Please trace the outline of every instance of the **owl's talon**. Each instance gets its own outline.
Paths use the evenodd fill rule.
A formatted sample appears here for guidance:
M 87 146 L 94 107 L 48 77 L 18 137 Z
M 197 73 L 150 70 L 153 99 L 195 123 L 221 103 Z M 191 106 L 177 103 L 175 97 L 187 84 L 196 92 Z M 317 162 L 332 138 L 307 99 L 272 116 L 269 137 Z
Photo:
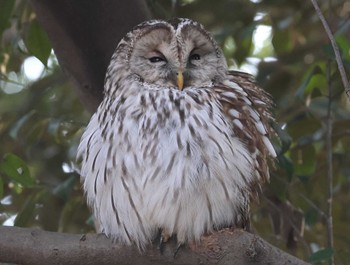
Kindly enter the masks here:
M 159 248 L 160 254 L 163 254 L 164 252 L 165 245 L 168 241 L 171 236 L 163 230 L 161 233 L 160 237 Z
M 164 253 L 165 241 L 164 243 L 162 236 L 160 239 L 158 248 L 161 255 L 165 254 Z
M 177 247 L 174 253 L 173 258 L 175 259 L 181 247 L 183 247 L 184 244 L 182 243 L 178 243 Z

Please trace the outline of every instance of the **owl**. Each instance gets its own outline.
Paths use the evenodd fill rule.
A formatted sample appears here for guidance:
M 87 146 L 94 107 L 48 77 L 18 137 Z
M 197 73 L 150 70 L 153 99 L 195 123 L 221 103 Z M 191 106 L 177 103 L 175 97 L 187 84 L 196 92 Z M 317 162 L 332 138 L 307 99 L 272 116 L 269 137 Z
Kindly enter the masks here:
M 205 234 L 224 227 L 245 227 L 249 213 L 249 202 L 257 191 L 261 183 L 269 179 L 269 162 L 277 155 L 270 141 L 273 131 L 270 125 L 272 119 L 270 111 L 272 103 L 269 95 L 256 85 L 250 75 L 235 71 L 229 71 L 223 53 L 211 35 L 197 22 L 187 19 L 175 19 L 171 21 L 151 20 L 138 25 L 121 40 L 112 56 L 105 78 L 104 99 L 91 119 L 81 139 L 78 149 L 78 158 L 81 165 L 81 178 L 86 197 L 102 232 L 121 244 L 136 244 L 141 250 L 155 238 L 160 230 L 164 239 L 175 234 L 179 243 L 196 242 Z

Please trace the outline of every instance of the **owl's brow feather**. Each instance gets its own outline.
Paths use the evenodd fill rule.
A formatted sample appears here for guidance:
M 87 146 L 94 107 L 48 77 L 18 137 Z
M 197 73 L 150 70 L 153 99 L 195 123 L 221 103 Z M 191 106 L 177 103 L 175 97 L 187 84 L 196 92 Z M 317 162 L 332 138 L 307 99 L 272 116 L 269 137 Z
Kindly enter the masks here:
M 137 26 L 123 38 L 123 42 L 125 42 L 127 47 L 127 60 L 129 60 L 136 42 L 143 37 L 151 32 L 151 31 L 160 29 L 165 30 L 171 33 L 171 29 L 168 24 L 164 21 L 159 21 L 159 23 L 157 24 L 145 24 L 148 26 L 144 27 L 142 25 L 144 24 Z
M 144 36 L 148 34 L 152 31 L 158 29 L 162 29 L 166 30 L 170 33 L 174 30 L 176 36 L 181 36 L 180 32 L 184 33 L 192 27 L 196 28 L 214 47 L 217 57 L 220 58 L 223 56 L 221 50 L 214 39 L 211 34 L 206 31 L 202 25 L 198 23 L 188 19 L 177 18 L 169 21 L 158 20 L 154 20 L 142 23 L 137 26 L 123 38 L 123 43 L 128 45 L 120 45 L 122 49 L 127 48 L 127 59 L 129 59 L 132 53 L 132 49 L 137 41 Z
M 191 29 L 191 27 L 193 27 L 201 33 L 213 46 L 215 50 L 217 57 L 220 58 L 223 56 L 220 48 L 217 44 L 215 40 L 211 34 L 199 23 L 198 22 L 187 19 L 178 19 L 178 23 L 175 28 L 174 25 L 169 22 L 174 28 L 176 32 L 176 35 L 180 35 L 180 32 L 183 33 L 187 32 L 185 31 Z

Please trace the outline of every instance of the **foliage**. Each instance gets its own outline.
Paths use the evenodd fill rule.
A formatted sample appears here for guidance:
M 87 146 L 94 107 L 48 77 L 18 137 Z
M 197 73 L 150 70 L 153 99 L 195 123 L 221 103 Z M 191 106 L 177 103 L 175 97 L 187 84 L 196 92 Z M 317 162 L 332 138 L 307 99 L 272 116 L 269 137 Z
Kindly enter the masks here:
M 156 18 L 169 18 L 174 16 L 187 17 L 200 21 L 214 34 L 224 51 L 230 66 L 248 71 L 255 75 L 259 84 L 271 93 L 276 104 L 275 111 L 280 142 L 276 141 L 276 148 L 279 152 L 278 162 L 271 174 L 271 183 L 265 186 L 265 195 L 259 205 L 253 205 L 252 224 L 259 234 L 272 243 L 316 264 L 323 264 L 334 253 L 337 264 L 345 264 L 350 258 L 349 244 L 350 196 L 350 132 L 350 106 L 343 89 L 330 44 L 311 4 L 307 1 L 268 0 L 242 1 L 222 0 L 218 1 L 202 0 L 163 1 L 159 0 L 148 0 L 148 5 Z M 18 226 L 38 226 L 51 231 L 80 232 L 93 230 L 93 225 L 80 188 L 79 175 L 75 172 L 74 161 L 79 138 L 90 116 L 82 107 L 72 87 L 61 72 L 51 48 L 50 42 L 37 20 L 27 1 L 0 0 L 0 33 L 2 37 L 0 52 L 0 186 L 0 223 L 12 223 Z M 340 49 L 345 66 L 350 73 L 349 6 L 346 0 L 333 0 L 323 4 L 322 9 L 328 18 Z M 324 215 L 327 203 L 326 151 L 325 142 L 327 110 L 330 99 L 333 124 L 333 139 L 334 209 L 333 214 L 335 249 L 327 249 L 326 238 L 327 230 Z M 31 80 L 24 71 L 25 61 L 35 55 L 45 67 L 40 76 Z M 304 234 L 297 232 L 294 213 L 302 213 L 305 219 Z M 332 87 L 332 96 L 328 97 L 328 87 Z M 277 211 L 277 220 L 271 208 Z M 284 222 L 289 222 L 289 227 Z

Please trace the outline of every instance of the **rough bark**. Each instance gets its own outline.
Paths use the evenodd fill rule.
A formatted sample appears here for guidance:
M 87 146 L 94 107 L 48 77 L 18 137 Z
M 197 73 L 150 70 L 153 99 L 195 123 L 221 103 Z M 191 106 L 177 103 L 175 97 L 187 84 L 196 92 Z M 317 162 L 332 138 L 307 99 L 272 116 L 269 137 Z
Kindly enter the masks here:
M 62 69 L 70 78 L 73 81 L 79 97 L 86 107 L 93 113 L 102 99 L 105 72 L 113 52 L 120 39 L 133 27 L 139 23 L 149 18 L 149 13 L 144 1 L 140 0 L 103 0 L 99 1 L 93 0 L 30 0 L 39 21 L 47 33 L 51 42 Z
M 236 230 L 232 231 L 228 229 L 222 230 L 203 238 L 200 244 L 180 247 L 174 259 L 174 253 L 176 246 L 174 241 L 166 244 L 162 255 L 156 245 L 151 245 L 143 254 L 134 246 L 123 246 L 113 243 L 102 234 L 70 234 L 44 231 L 36 229 L 13 227 L 0 227 L 0 262 L 7 262 L 26 265 L 27 264 L 63 264 L 67 265 L 74 264 L 116 264 L 120 265 L 133 264 L 153 265 L 162 264 L 199 264 L 203 265 L 210 264 L 238 264 L 243 265 L 247 264 L 252 265 L 256 264 L 285 265 L 305 265 L 306 263 L 274 247 L 256 235 L 240 230 Z

